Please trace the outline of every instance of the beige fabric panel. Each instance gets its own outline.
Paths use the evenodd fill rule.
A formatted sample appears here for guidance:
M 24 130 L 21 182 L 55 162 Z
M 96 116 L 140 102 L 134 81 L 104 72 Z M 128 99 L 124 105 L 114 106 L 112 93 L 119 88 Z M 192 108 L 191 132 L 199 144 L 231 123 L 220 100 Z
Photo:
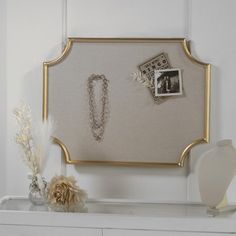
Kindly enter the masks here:
M 187 58 L 180 43 L 92 43 L 75 43 L 68 57 L 62 63 L 49 68 L 49 114 L 57 120 L 58 125 L 56 136 L 67 146 L 72 159 L 112 161 L 145 162 L 176 162 L 187 145 L 200 138 L 204 138 L 204 95 L 206 83 L 204 66 L 194 63 Z M 131 73 L 137 71 L 140 64 L 162 52 L 167 53 L 172 68 L 180 68 L 182 72 L 184 95 L 171 98 L 159 105 L 155 103 L 148 89 L 144 87 L 138 82 L 132 80 Z M 99 144 L 92 136 L 89 123 L 89 111 L 87 85 L 88 77 L 92 74 L 104 74 L 109 81 L 110 116 L 106 127 L 103 141 Z

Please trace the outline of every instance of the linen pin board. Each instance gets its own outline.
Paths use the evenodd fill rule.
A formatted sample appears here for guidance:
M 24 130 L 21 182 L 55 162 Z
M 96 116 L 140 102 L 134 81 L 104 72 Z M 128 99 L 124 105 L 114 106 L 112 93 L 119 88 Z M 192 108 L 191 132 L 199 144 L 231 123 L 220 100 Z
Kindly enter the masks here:
M 44 64 L 43 118 L 47 119 L 50 114 L 58 123 L 54 140 L 62 149 L 67 163 L 74 164 L 130 165 L 135 166 L 183 166 L 192 147 L 199 144 L 208 142 L 209 138 L 210 83 L 210 64 L 204 63 L 194 58 L 191 54 L 188 41 L 181 38 L 168 39 L 110 38 L 69 38 L 62 54 L 57 58 Z

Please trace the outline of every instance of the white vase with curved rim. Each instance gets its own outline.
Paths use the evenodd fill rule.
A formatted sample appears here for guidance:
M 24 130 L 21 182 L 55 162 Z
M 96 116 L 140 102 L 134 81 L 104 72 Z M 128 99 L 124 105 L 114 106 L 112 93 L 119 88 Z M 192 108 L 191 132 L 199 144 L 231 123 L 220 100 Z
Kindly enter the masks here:
M 236 171 L 236 150 L 232 144 L 232 140 L 222 140 L 216 143 L 216 147 L 204 153 L 199 164 L 199 172 L 198 170 L 199 178 L 199 188 L 202 202 L 212 209 L 218 209 L 224 199 L 226 193 L 229 186 L 235 175 Z

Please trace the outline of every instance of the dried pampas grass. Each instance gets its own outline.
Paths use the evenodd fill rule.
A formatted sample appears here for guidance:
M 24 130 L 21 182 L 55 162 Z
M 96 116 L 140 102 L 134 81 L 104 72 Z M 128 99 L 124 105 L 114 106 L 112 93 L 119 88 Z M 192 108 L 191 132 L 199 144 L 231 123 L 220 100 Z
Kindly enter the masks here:
M 35 141 L 36 146 L 35 149 L 36 155 L 38 158 L 38 162 L 40 173 L 44 173 L 43 172 L 46 166 L 48 158 L 51 145 L 53 141 L 53 137 L 52 136 L 55 131 L 55 129 L 56 125 L 54 120 L 49 116 L 47 120 L 45 121 L 39 121 L 35 126 L 33 137 Z

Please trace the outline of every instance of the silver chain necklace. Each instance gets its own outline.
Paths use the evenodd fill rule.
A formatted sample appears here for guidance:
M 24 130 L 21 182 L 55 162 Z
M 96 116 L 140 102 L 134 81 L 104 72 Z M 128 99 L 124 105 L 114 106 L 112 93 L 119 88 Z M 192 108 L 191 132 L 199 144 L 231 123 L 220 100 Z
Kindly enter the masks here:
M 101 141 L 102 141 L 105 129 L 105 125 L 107 121 L 109 111 L 108 106 L 108 86 L 109 80 L 103 75 L 98 75 L 92 74 L 88 79 L 88 85 L 89 105 L 89 118 L 91 130 L 92 134 L 96 141 L 100 142 Z M 101 109 L 100 115 L 99 117 L 98 110 L 98 109 L 95 97 L 95 87 L 96 83 L 102 83 L 101 86 L 101 95 L 100 99 Z

